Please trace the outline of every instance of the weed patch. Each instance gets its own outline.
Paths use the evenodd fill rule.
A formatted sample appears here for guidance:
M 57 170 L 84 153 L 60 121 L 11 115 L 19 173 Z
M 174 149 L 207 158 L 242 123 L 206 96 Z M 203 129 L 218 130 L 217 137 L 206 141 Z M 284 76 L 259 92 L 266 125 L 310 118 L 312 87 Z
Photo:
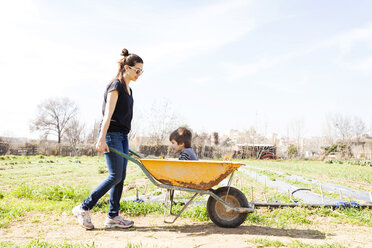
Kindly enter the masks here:
M 60 185 L 41 186 L 31 185 L 22 185 L 11 191 L 11 195 L 17 198 L 24 198 L 42 200 L 63 201 L 65 200 L 80 201 L 86 198 L 89 194 L 89 190 L 79 187 L 75 187 Z
M 12 242 L 0 242 L 0 247 L 7 248 L 95 248 L 99 247 L 94 244 L 94 242 L 91 244 L 71 244 L 66 242 L 58 244 L 49 243 L 44 241 L 36 240 L 31 240 L 30 242 L 19 245 Z
M 338 217 L 336 221 L 339 222 L 352 224 L 359 225 L 365 225 L 371 227 L 372 227 L 372 211 L 368 209 L 348 208 L 344 209 L 342 209 L 336 210 L 336 213 L 340 215 L 336 216 Z
M 308 209 L 300 208 L 279 208 L 277 209 L 263 209 L 259 211 L 255 211 L 255 212 L 248 215 L 246 222 L 255 224 L 266 225 L 273 225 L 279 227 L 285 227 L 290 224 L 297 224 L 301 225 L 306 224 L 312 224 L 312 221 L 307 218 L 310 214 L 310 212 Z
M 5 227 L 9 225 L 13 221 L 19 217 L 23 216 L 25 213 L 33 211 L 50 211 L 59 212 L 66 211 L 70 212 L 70 211 L 75 204 L 70 201 L 60 201 L 38 200 L 37 201 L 30 199 L 21 199 L 15 198 L 11 196 L 7 196 L 2 200 L 0 202 L 0 227 Z
M 276 240 L 271 240 L 264 238 L 256 238 L 258 239 L 248 240 L 246 241 L 252 243 L 258 244 L 257 245 L 256 247 L 281 247 L 285 245 L 281 242 Z
M 107 167 L 100 166 L 98 169 L 98 173 L 101 174 L 107 173 L 108 171 Z
M 290 243 L 287 246 L 287 247 L 292 248 L 346 248 L 346 247 L 339 244 L 331 244 L 327 243 L 319 245 L 308 244 L 303 242 L 297 241 Z
M 136 244 L 132 243 L 128 243 L 124 248 L 144 248 L 149 246 L 143 246 L 142 243 Z M 154 248 L 156 248 L 159 246 L 155 245 L 150 247 Z M 161 247 L 163 247 L 162 245 Z
M 129 215 L 136 216 L 140 215 L 155 214 L 153 213 L 162 214 L 163 212 L 163 208 L 161 204 L 159 203 L 148 203 L 142 202 L 128 201 L 124 201 L 126 202 L 122 202 L 120 206 L 120 210 Z
M 21 207 L 15 207 L 5 204 L 4 205 L 2 201 L 0 204 L 0 228 L 8 225 L 10 221 L 19 216 L 23 215 L 26 210 L 24 207 L 20 206 Z
M 248 240 L 245 242 L 257 244 L 256 245 L 257 248 L 268 247 L 280 247 L 299 248 L 346 248 L 346 247 L 339 244 L 331 244 L 327 243 L 319 245 L 309 244 L 302 242 L 296 240 L 296 241 L 289 243 L 286 244 L 280 241 L 276 240 L 272 240 L 265 238 L 256 238 L 258 239 Z

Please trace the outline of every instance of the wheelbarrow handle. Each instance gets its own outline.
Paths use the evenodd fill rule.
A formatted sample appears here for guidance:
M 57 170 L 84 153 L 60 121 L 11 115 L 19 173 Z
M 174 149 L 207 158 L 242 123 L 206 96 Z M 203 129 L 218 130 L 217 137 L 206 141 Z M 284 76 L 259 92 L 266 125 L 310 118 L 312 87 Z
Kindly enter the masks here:
M 134 158 L 127 154 L 123 153 L 112 147 L 109 147 L 111 153 L 112 152 L 113 152 L 121 156 L 134 163 L 138 165 L 145 174 L 150 180 L 153 184 L 159 187 L 174 189 L 172 188 L 174 187 L 170 186 L 161 184 L 156 181 L 156 180 L 148 171 L 144 166 L 141 161 Z M 141 157 L 141 156 L 134 152 L 130 150 L 129 151 L 139 157 Z
M 128 160 L 133 162 L 141 166 L 142 166 L 142 163 L 137 159 L 133 157 L 131 157 L 128 153 L 128 155 L 120 151 L 115 148 L 111 147 L 109 147 L 111 153 L 112 152 L 113 152 L 127 159 Z M 139 156 L 138 154 L 135 155 Z
M 136 156 L 141 159 L 144 157 L 140 155 L 136 152 L 130 149 L 129 148 L 129 153 Z

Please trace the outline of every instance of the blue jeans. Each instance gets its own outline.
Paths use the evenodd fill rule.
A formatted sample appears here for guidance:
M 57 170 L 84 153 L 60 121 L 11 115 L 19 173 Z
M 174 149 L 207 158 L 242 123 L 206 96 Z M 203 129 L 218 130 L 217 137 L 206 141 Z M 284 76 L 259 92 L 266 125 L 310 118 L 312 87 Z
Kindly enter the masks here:
M 127 161 L 128 160 L 113 152 L 105 152 L 104 154 L 106 161 L 108 167 L 109 175 L 96 189 L 92 191 L 89 197 L 83 202 L 82 207 L 84 210 L 88 210 L 92 209 L 99 199 L 111 189 L 110 193 L 109 204 L 109 208 L 108 217 L 114 217 L 119 215 L 120 201 L 122 193 L 124 181 L 126 174 Z M 129 149 L 128 140 L 127 136 L 119 132 L 108 132 L 105 139 L 108 146 L 115 148 L 123 153 L 128 154 Z

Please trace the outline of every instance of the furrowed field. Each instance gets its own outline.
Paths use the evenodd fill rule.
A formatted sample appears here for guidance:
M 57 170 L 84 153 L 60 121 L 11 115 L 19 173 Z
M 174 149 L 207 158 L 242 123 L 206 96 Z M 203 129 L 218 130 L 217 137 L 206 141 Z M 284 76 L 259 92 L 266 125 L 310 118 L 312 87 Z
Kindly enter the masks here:
M 135 227 L 128 230 L 105 230 L 103 225 L 108 206 L 108 194 L 100 200 L 92 212 L 92 220 L 96 227 L 93 231 L 87 231 L 78 226 L 76 219 L 72 216 L 71 209 L 88 196 L 90 191 L 100 183 L 107 175 L 106 165 L 103 157 L 56 157 L 34 156 L 1 156 L 0 164 L 0 247 L 372 247 L 372 209 L 331 209 L 321 208 L 315 209 L 305 208 L 257 209 L 255 213 L 249 214 L 247 220 L 240 227 L 232 229 L 220 228 L 210 221 L 204 204 L 190 206 L 177 222 L 171 225 L 163 223 L 163 208 L 161 203 L 150 203 L 128 200 L 121 203 L 122 216 L 135 220 Z M 259 173 L 268 175 L 271 180 L 285 180 L 278 172 L 303 176 L 310 178 L 333 183 L 368 192 L 372 192 L 372 167 L 343 164 L 330 164 L 318 161 L 274 161 L 244 160 L 244 164 L 265 170 Z M 233 184 L 244 192 L 248 200 L 265 201 L 263 194 L 269 202 L 291 202 L 288 195 L 237 172 Z M 144 194 L 147 196 L 161 194 L 165 192 L 151 184 L 137 165 L 129 162 L 123 195 L 123 198 Z M 177 202 L 184 201 L 189 194 L 181 192 L 177 194 Z M 206 196 L 201 196 L 195 199 L 199 202 L 205 202 Z M 316 193 L 317 189 L 310 185 L 300 185 L 311 188 Z M 323 192 L 327 196 L 332 196 L 332 192 Z M 176 210 L 183 206 L 177 205 Z

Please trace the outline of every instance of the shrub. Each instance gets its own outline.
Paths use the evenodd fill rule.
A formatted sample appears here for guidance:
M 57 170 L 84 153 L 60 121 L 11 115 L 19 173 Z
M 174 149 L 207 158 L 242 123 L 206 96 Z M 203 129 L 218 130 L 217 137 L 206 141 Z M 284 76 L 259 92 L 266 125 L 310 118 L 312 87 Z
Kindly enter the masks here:
M 298 147 L 293 144 L 291 144 L 288 146 L 288 150 L 287 152 L 289 157 L 292 158 L 296 157 L 298 154 Z
M 80 201 L 84 199 L 89 195 L 89 190 L 80 188 L 75 188 L 70 186 L 56 185 L 46 186 L 22 185 L 13 190 L 12 193 L 15 197 L 20 198 L 38 199 L 45 200 L 61 201 L 68 200 Z
M 101 167 L 98 168 L 98 173 L 101 174 L 107 173 L 108 171 L 106 167 L 101 166 Z
M 341 154 L 342 156 L 351 155 L 351 147 L 345 143 L 340 143 L 336 144 L 333 144 L 329 146 L 326 147 L 322 147 L 326 156 L 330 155 Z

